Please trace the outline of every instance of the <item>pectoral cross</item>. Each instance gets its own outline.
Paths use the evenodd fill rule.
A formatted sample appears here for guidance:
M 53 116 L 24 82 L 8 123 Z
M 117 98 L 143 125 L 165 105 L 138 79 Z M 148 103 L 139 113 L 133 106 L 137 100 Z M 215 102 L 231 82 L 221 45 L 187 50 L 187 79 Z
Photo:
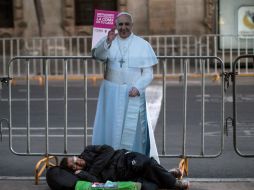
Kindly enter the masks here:
M 125 61 L 123 59 L 123 58 L 119 61 L 120 63 L 120 67 L 122 68 L 123 63 L 125 63 Z

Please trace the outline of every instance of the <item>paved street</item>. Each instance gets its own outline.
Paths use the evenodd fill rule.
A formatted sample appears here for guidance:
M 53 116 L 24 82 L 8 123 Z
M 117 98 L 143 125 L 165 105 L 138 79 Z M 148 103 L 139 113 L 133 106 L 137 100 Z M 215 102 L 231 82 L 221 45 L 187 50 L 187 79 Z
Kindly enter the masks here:
M 219 82 L 208 81 L 205 93 L 205 128 L 204 132 L 205 156 L 216 155 L 222 151 L 221 155 L 215 158 L 189 158 L 189 173 L 188 177 L 194 181 L 200 179 L 194 184 L 192 189 L 205 189 L 202 187 L 208 185 L 201 179 L 216 179 L 217 181 L 212 183 L 211 187 L 216 188 L 220 186 L 219 181 L 227 179 L 234 179 L 235 182 L 233 186 L 224 181 L 221 185 L 231 189 L 231 187 L 244 189 L 252 185 L 254 162 L 254 158 L 246 158 L 238 156 L 233 147 L 233 134 L 230 125 L 227 132 L 228 136 L 224 135 L 224 146 L 221 145 L 221 90 Z M 157 144 L 160 154 L 167 155 L 182 155 L 183 98 L 183 93 L 182 82 L 176 81 L 169 81 L 167 85 L 166 126 L 165 142 L 166 146 L 165 153 L 163 153 L 163 115 L 161 110 L 157 115 L 159 116 L 155 132 Z M 238 86 L 237 99 L 238 118 L 237 127 L 237 148 L 244 154 L 254 154 L 254 122 L 253 113 L 254 95 L 253 80 L 239 82 Z M 78 153 L 82 151 L 84 142 L 83 138 L 84 108 L 84 104 L 82 95 L 84 91 L 82 87 L 83 83 L 78 81 L 70 81 L 68 91 L 68 151 L 71 153 Z M 0 144 L 0 174 L 1 178 L 0 182 L 3 186 L 9 184 L 2 179 L 16 177 L 33 178 L 35 165 L 42 156 L 26 156 L 14 155 L 9 149 L 9 141 L 8 128 L 4 124 L 2 140 Z M 187 128 L 186 151 L 186 155 L 200 155 L 201 148 L 201 93 L 199 82 L 195 80 L 190 82 L 188 86 L 187 121 Z M 49 91 L 49 138 L 50 152 L 63 152 L 64 110 L 63 97 L 63 85 L 61 82 L 51 81 Z M 27 133 L 26 127 L 27 115 L 26 104 L 25 100 L 26 96 L 26 89 L 24 83 L 18 83 L 13 87 L 12 98 L 13 122 L 12 124 L 13 128 L 11 141 L 13 150 L 19 154 L 25 154 L 28 148 L 26 139 Z M 33 153 L 43 153 L 45 150 L 45 115 L 44 86 L 39 86 L 35 80 L 31 87 L 31 136 L 29 149 Z M 88 126 L 92 127 L 98 93 L 99 82 L 95 85 L 89 82 L 88 95 L 89 99 L 88 104 Z M 155 81 L 151 87 L 151 96 L 149 101 L 158 105 L 153 108 L 155 117 L 154 122 L 157 120 L 156 115 L 160 101 L 155 101 L 153 98 L 161 99 L 161 81 Z M 8 91 L 5 86 L 2 90 L 0 118 L 8 118 Z M 225 118 L 232 117 L 232 87 L 227 90 L 225 97 Z M 161 157 L 161 164 L 168 168 L 176 166 L 180 160 L 179 158 L 167 158 Z M 252 179 L 242 187 L 235 181 L 243 181 L 247 179 Z M 47 186 L 37 186 L 42 189 L 47 189 Z M 28 179 L 20 183 L 30 183 Z M 88 128 L 88 135 L 92 133 Z M 88 144 L 91 140 L 89 136 Z
M 237 190 L 241 189 L 242 190 L 252 190 L 254 185 L 254 181 L 247 181 L 249 180 L 243 181 L 204 181 L 206 180 L 201 181 L 197 181 L 194 179 L 189 179 L 191 183 L 191 185 L 190 190 L 215 190 L 213 189 L 220 190 L 226 190 L 230 189 L 231 190 Z M 32 179 L 24 180 L 14 180 L 16 179 L 2 180 L 0 178 L 0 188 L 4 190 L 6 189 L 15 190 L 50 190 L 45 180 L 42 180 L 39 185 L 35 185 L 33 180 Z

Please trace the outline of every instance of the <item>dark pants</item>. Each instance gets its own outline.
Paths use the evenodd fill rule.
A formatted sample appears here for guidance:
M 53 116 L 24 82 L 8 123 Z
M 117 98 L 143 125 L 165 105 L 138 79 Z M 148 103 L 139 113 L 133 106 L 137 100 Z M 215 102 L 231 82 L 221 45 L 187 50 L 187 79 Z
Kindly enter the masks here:
M 133 152 L 126 155 L 127 169 L 127 178 L 138 181 L 142 183 L 142 190 L 155 190 L 159 188 L 170 188 L 174 187 L 176 180 L 176 179 L 173 175 L 160 165 L 157 161 L 142 154 L 134 152 Z

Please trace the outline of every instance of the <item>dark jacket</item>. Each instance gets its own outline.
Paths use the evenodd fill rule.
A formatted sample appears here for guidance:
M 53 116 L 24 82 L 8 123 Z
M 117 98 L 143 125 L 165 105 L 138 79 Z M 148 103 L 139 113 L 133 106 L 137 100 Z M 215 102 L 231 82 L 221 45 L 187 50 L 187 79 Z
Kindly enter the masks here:
M 125 157 L 127 150 L 123 149 L 119 150 L 115 150 L 111 147 L 107 145 L 89 145 L 91 146 L 87 146 L 83 152 L 79 157 L 85 160 L 86 161 L 86 165 L 83 171 L 82 171 L 77 175 L 82 179 L 94 182 L 96 181 L 103 182 L 110 180 L 114 181 L 123 180 L 125 175 L 127 171 L 127 167 Z

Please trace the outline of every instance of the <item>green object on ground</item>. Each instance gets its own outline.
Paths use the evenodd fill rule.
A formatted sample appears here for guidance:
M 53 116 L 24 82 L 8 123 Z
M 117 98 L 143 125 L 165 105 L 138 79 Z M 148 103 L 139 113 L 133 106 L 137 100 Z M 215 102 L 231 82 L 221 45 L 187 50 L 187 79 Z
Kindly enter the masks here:
M 117 184 L 117 187 L 92 187 L 92 183 L 91 182 L 83 181 L 79 181 L 76 183 L 75 190 L 140 190 L 141 188 L 141 183 L 137 182 L 128 181 L 114 182 L 112 182 Z

